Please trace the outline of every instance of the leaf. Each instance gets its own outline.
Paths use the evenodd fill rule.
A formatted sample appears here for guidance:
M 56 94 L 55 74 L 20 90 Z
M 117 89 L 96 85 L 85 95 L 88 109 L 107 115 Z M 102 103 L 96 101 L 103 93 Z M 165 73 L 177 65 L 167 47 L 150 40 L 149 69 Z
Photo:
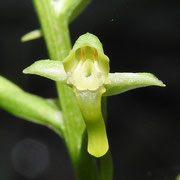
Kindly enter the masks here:
M 31 94 L 24 91 L 19 87 L 11 82 L 5 78 L 1 76 L 0 77 L 0 107 L 11 113 L 16 116 L 39 124 L 45 125 L 53 129 L 57 132 L 62 134 L 63 136 L 63 130 L 64 126 L 62 116 L 62 114 L 58 108 L 54 105 L 53 105 L 46 100 L 38 96 L 34 95 Z
M 24 74 L 33 74 L 42 76 L 48 78 L 52 80 L 61 82 L 65 82 L 67 78 L 66 72 L 64 70 L 63 64 L 59 61 L 44 60 L 40 60 L 38 61 L 37 61 L 25 69 L 23 71 Z
M 21 42 L 25 42 L 33 40 L 38 39 L 42 37 L 42 31 L 39 29 L 35 30 L 34 30 L 30 32 L 29 32 L 26 34 L 22 36 L 21 41 Z
M 162 81 L 160 81 L 157 77 L 150 73 L 109 73 L 109 80 L 112 82 L 109 84 L 105 85 L 106 91 L 103 95 L 105 96 L 109 96 L 119 94 L 126 91 L 137 88 L 151 86 L 158 86 L 165 87 L 165 86 Z
M 49 99 L 45 99 L 54 106 L 56 107 L 54 108 L 57 108 L 61 110 L 62 109 L 57 98 L 47 98 Z

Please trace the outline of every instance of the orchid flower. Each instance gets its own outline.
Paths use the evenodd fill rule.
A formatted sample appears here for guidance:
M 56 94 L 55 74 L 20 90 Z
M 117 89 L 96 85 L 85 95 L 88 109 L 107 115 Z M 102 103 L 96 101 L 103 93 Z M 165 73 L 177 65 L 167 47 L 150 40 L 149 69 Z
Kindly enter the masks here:
M 98 38 L 94 34 L 86 33 L 78 38 L 69 54 L 62 62 L 57 60 L 41 60 L 37 61 L 23 71 L 23 73 L 28 74 L 34 74 L 38 75 L 63 83 L 65 83 L 72 88 L 75 94 L 86 126 L 88 137 L 88 152 L 92 155 L 96 157 L 101 157 L 107 152 L 109 148 L 105 124 L 102 114 L 101 107 L 101 100 L 102 96 L 109 96 L 119 94 L 128 90 L 141 87 L 152 86 L 152 85 L 164 87 L 165 86 L 162 81 L 158 80 L 155 76 L 149 73 L 110 73 L 109 59 L 104 53 L 102 45 Z

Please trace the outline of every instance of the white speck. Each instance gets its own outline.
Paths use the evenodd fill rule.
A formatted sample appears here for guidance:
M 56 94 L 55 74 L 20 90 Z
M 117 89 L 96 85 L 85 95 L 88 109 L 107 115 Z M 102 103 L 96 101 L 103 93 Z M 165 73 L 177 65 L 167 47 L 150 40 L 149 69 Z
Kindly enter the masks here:
M 63 4 L 63 0 L 53 0 L 51 1 L 53 6 L 56 13 L 57 14 L 59 14 L 62 8 Z

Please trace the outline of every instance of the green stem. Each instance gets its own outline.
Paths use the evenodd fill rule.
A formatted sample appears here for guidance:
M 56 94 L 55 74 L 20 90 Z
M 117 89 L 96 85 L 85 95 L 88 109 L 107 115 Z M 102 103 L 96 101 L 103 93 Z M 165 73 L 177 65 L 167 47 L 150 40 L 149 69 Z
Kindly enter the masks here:
M 102 157 L 101 157 L 100 162 L 101 170 L 100 168 L 99 179 L 97 180 L 112 180 L 113 178 L 113 165 L 110 151 L 108 152 Z
M 113 163 L 110 150 L 104 155 L 104 156 L 100 158 L 100 166 L 99 179 L 97 180 L 112 180 L 113 178 Z M 102 102 L 102 114 L 105 122 L 107 122 L 107 97 L 102 97 L 101 104 Z
M 59 84 L 61 83 L 56 83 L 59 99 L 62 108 L 65 128 L 64 136 L 67 147 L 70 154 L 77 178 L 77 179 L 82 180 L 97 180 L 97 169 L 95 159 L 91 156 L 84 149 L 84 144 L 83 140 L 82 140 L 85 128 L 84 122 L 78 105 L 74 94 L 71 89 L 67 85 Z M 70 38 L 68 24 L 66 17 L 62 13 L 59 17 L 55 12 L 52 5 L 51 0 L 33 0 L 40 22 L 42 30 L 50 57 L 50 59 L 57 60 L 62 60 L 66 57 L 69 52 L 71 48 Z M 85 138 L 84 142 L 86 140 L 86 136 Z
M 33 0 L 41 25 L 42 30 L 46 43 L 50 58 L 53 60 L 63 60 L 67 55 L 71 49 L 71 45 L 69 31 L 68 24 L 67 20 L 63 14 L 59 16 L 56 14 L 54 10 L 52 5 L 51 0 Z

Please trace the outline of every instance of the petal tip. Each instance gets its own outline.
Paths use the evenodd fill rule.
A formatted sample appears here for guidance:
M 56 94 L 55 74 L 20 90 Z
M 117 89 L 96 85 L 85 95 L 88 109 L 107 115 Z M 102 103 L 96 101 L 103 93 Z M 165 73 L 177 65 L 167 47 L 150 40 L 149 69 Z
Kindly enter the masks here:
M 105 155 L 108 151 L 109 150 L 109 146 L 107 145 L 105 148 L 101 149 L 98 151 L 97 150 L 95 151 L 92 149 L 88 148 L 88 153 L 97 158 L 99 158 Z
M 25 68 L 22 72 L 24 74 L 29 74 L 29 68 Z
M 162 87 L 166 87 L 166 83 L 165 85 L 161 80 L 157 79 L 159 81 L 154 85 Z

